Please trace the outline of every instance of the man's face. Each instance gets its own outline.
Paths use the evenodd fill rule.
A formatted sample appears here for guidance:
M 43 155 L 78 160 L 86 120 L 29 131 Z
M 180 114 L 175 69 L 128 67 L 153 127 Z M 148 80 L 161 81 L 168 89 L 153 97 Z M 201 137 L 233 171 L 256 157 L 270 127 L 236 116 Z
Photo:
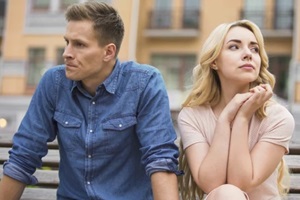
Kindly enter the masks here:
M 100 46 L 93 28 L 93 22 L 85 20 L 83 21 L 69 21 L 66 28 L 66 32 L 64 37 L 66 42 L 66 46 L 63 55 L 66 67 L 66 74 L 67 78 L 77 81 L 82 81 L 82 85 L 89 87 L 92 85 L 96 85 L 100 84 L 107 75 L 106 63 L 104 62 L 104 58 L 106 54 L 106 46 L 102 47 Z M 109 74 L 111 71 L 109 69 Z

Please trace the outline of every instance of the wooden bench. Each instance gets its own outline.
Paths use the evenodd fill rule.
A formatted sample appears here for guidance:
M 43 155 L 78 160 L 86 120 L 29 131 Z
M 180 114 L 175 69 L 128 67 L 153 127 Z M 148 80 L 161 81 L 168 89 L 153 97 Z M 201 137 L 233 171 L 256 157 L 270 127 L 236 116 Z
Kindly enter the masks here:
M 290 145 L 290 150 L 289 154 L 284 157 L 289 168 L 291 175 L 291 180 L 290 191 L 288 197 L 285 199 L 290 200 L 300 200 L 300 144 L 292 141 Z
M 56 141 L 48 144 L 49 150 L 48 154 L 43 159 L 43 169 L 38 169 L 35 173 L 35 175 L 40 182 L 35 186 L 27 186 L 22 196 L 21 200 L 56 200 L 56 191 L 59 183 L 58 172 L 57 167 L 58 169 L 59 160 L 58 145 Z M 291 172 L 291 184 L 290 191 L 288 195 L 284 200 L 300 200 L 300 144 L 291 143 L 290 148 L 290 153 L 287 155 L 285 155 L 285 159 L 289 168 Z M 12 134 L 0 134 L 0 180 L 2 177 L 2 173 L 3 169 L 2 166 L 4 162 L 8 159 L 8 151 L 12 145 Z
M 37 169 L 34 175 L 38 178 L 39 184 L 32 186 L 27 186 L 24 191 L 23 196 L 22 194 L 21 200 L 56 200 L 56 193 L 59 182 L 58 174 L 59 156 L 57 140 L 53 142 L 48 144 L 49 151 L 47 155 L 43 159 L 43 165 L 42 169 Z M 0 179 L 2 178 L 3 170 L 3 164 L 8 158 L 8 152 L 12 145 L 12 138 L 13 134 L 9 133 L 0 133 Z

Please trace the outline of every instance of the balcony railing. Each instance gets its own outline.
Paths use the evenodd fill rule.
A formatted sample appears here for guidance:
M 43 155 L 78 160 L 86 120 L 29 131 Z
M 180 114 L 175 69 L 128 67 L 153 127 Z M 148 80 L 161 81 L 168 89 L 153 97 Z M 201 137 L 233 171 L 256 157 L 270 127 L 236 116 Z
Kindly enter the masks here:
M 171 28 L 172 24 L 172 14 L 171 10 L 155 10 L 150 12 L 149 23 L 149 28 L 157 29 L 170 28 Z
M 275 16 L 274 25 L 274 29 L 285 29 L 292 30 L 293 28 L 294 14 L 293 10 L 289 10 L 291 11 L 276 11 L 274 15 Z
M 182 22 L 182 28 L 193 28 L 198 29 L 199 27 L 199 10 L 185 10 L 183 15 Z
M 258 25 L 261 29 L 268 30 L 292 30 L 293 28 L 293 21 L 294 17 L 293 12 L 292 10 L 288 11 L 280 11 L 269 13 L 263 10 L 243 10 L 241 13 L 241 18 L 244 19 L 248 19 L 252 21 Z
M 4 28 L 4 17 L 1 17 L 0 15 L 0 36 L 4 35 L 3 34 Z
M 3 35 L 4 26 L 5 10 L 6 6 L 6 2 L 4 1 L 2 1 L 0 0 L 0 36 Z
M 199 10 L 184 10 L 182 14 L 180 16 L 171 10 L 154 10 L 149 12 L 149 18 L 148 29 L 198 29 L 199 27 Z

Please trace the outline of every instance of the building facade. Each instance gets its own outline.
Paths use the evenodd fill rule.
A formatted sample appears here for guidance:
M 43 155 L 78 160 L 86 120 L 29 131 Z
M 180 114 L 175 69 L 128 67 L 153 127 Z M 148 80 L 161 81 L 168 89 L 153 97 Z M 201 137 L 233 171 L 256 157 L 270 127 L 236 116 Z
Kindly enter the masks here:
M 118 9 L 125 23 L 125 37 L 119 55 L 119 60 L 135 60 L 141 63 L 150 63 L 159 69 L 163 74 L 169 94 L 172 111 L 178 111 L 192 82 L 192 68 L 197 65 L 199 52 L 204 41 L 212 30 L 221 23 L 242 19 L 249 19 L 253 21 L 262 29 L 270 63 L 270 70 L 276 77 L 277 83 L 274 91 L 279 97 L 289 100 L 291 105 L 300 105 L 300 0 L 227 0 L 223 1 L 215 0 L 149 0 L 145 1 L 139 0 L 105 0 Z M 64 11 L 69 4 L 85 0 L 0 0 L 0 32 L 1 30 L 1 14 L 5 12 L 5 19 L 0 42 L 1 46 L 0 73 L 0 97 L 30 97 L 44 72 L 52 66 L 63 63 L 62 55 L 65 43 L 63 37 L 66 23 L 64 19 Z M 3 10 L 2 2 L 7 2 Z

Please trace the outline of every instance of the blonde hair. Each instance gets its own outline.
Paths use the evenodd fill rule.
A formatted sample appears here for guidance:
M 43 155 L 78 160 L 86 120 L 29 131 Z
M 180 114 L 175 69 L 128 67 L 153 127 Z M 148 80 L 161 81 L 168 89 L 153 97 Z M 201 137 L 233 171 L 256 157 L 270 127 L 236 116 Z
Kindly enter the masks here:
M 231 23 L 225 23 L 218 26 L 213 30 L 203 45 L 200 55 L 200 62 L 193 70 L 193 85 L 191 91 L 182 106 L 185 107 L 190 107 L 207 104 L 214 106 L 219 103 L 221 96 L 221 84 L 218 75 L 215 70 L 211 69 L 211 64 L 216 60 L 220 53 L 226 36 L 230 29 L 234 27 L 242 27 L 246 28 L 252 32 L 256 38 L 259 48 L 259 53 L 261 60 L 261 66 L 258 78 L 248 86 L 251 88 L 261 84 L 269 83 L 273 90 L 275 83 L 275 78 L 268 70 L 269 65 L 268 61 L 268 57 L 264 47 L 264 41 L 263 36 L 258 26 L 249 20 L 239 20 Z M 185 176 L 179 179 L 181 194 L 184 200 L 194 199 L 203 197 L 203 193 L 194 182 L 189 169 L 182 145 L 180 145 L 180 149 L 181 153 L 179 159 L 180 166 L 185 172 Z M 288 192 L 288 187 L 283 185 L 282 181 L 284 172 L 286 172 L 286 166 L 284 160 L 282 160 L 279 165 L 278 188 L 280 193 L 283 194 Z M 257 110 L 255 114 L 260 119 L 266 118 L 265 107 L 272 101 L 270 100 Z

